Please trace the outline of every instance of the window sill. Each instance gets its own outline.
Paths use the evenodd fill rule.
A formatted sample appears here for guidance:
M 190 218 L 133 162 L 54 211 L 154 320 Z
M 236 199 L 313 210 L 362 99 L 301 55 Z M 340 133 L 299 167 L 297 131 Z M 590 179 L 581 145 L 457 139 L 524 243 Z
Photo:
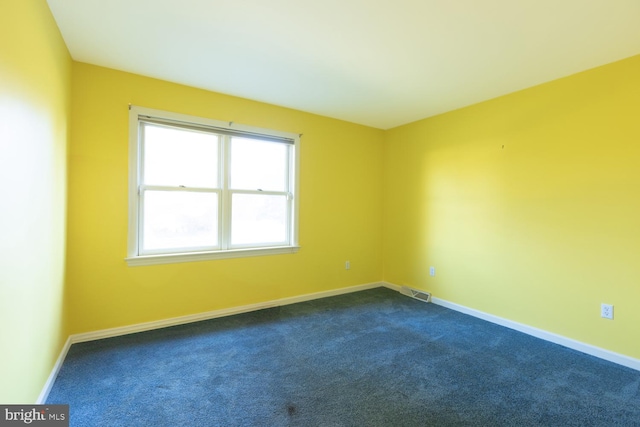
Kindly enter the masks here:
M 232 250 L 205 252 L 167 254 L 138 256 L 125 258 L 128 266 L 139 266 L 165 264 L 188 262 L 247 257 L 297 253 L 300 249 L 300 246 L 287 246 L 285 247 L 275 247 Z

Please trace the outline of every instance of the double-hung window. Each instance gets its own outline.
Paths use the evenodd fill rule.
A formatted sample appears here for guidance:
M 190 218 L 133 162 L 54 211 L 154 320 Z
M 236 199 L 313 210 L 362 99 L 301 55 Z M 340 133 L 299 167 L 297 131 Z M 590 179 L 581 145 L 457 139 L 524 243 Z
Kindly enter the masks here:
M 137 107 L 130 107 L 129 242 L 127 262 L 131 265 L 139 265 L 297 252 L 297 182 L 299 135 L 262 129 Z

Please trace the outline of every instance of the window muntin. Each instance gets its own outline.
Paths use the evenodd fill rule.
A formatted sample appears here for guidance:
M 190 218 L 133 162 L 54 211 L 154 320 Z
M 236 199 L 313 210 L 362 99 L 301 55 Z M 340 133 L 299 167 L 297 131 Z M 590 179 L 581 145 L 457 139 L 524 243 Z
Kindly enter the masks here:
M 271 191 L 287 191 L 288 185 L 287 179 L 288 149 L 287 145 L 245 138 L 232 137 L 231 141 L 230 188 L 237 189 Z
M 135 265 L 293 252 L 297 252 L 297 151 L 299 140 L 298 135 L 228 124 L 221 122 L 135 107 L 131 107 L 130 130 L 130 199 L 128 264 Z

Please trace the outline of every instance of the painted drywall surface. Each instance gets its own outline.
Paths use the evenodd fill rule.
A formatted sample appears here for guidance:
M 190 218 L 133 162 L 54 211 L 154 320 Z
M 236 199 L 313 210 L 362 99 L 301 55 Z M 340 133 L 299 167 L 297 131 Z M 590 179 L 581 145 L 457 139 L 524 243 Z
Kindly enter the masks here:
M 383 240 L 384 280 L 432 291 L 437 297 L 640 359 L 640 311 L 637 307 L 640 296 L 640 55 L 615 63 L 446 114 L 389 130 L 385 142 Z M 615 320 L 600 319 L 600 303 L 615 305 Z M 429 277 L 429 265 L 436 266 L 436 277 Z
M 70 108 L 71 60 L 55 23 L 44 0 L 9 0 L 0 2 L 0 183 L 0 237 L 0 403 L 31 403 L 35 402 L 68 335 L 64 320 L 64 266 L 65 238 L 67 125 Z
M 85 332 L 260 302 L 377 281 L 382 278 L 381 241 L 381 180 L 383 131 L 286 109 L 81 63 L 74 63 L 73 75 L 72 130 L 69 163 L 69 199 L 68 280 L 70 291 L 70 319 L 74 333 Z M 127 248 L 128 103 L 140 106 L 302 134 L 300 168 L 300 252 L 293 254 L 138 267 L 128 267 L 124 260 Z M 346 259 L 352 262 L 348 272 L 344 267 Z

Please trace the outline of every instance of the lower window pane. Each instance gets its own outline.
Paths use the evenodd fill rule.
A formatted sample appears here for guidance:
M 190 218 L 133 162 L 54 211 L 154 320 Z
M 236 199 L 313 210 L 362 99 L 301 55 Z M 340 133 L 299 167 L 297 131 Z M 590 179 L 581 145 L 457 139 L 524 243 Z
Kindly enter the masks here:
M 231 241 L 232 245 L 254 245 L 284 244 L 287 240 L 287 197 L 278 195 L 232 194 L 232 208 Z
M 143 251 L 152 251 L 166 249 L 213 247 L 218 246 L 218 193 L 198 192 L 154 191 L 145 191 L 144 199 L 143 240 L 142 245 Z

